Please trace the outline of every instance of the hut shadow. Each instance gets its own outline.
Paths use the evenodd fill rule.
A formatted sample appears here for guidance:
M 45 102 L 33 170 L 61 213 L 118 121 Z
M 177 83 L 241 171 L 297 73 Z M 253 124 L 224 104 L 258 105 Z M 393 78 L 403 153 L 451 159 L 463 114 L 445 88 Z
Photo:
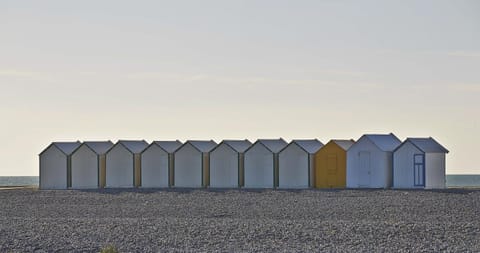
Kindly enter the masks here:
M 278 188 L 274 190 L 274 191 L 282 193 L 292 193 L 299 194 L 307 192 L 314 190 L 315 189 L 309 188 L 300 188 L 292 189 L 282 188 Z
M 202 190 L 203 189 L 187 188 L 104 188 L 100 189 L 74 189 L 72 190 L 82 192 L 89 193 L 93 193 L 109 195 L 118 195 L 124 193 L 129 193 L 148 194 L 152 194 L 162 192 L 167 192 L 186 193 L 190 193 L 194 191 Z
M 338 188 L 320 189 L 316 188 L 294 189 L 287 189 L 279 188 L 281 189 L 265 188 L 179 188 L 114 188 L 92 189 L 70 189 L 71 191 L 75 191 L 89 193 L 94 193 L 112 195 L 116 195 L 124 193 L 152 194 L 157 193 L 166 193 L 189 194 L 195 192 L 209 192 L 219 194 L 224 194 L 232 192 L 259 193 L 275 192 L 286 193 L 292 193 L 299 194 L 307 192 L 326 192 L 330 193 L 349 192 L 383 192 L 387 191 L 396 192 L 427 192 L 447 194 L 454 194 L 465 195 L 480 192 L 480 188 L 458 188 L 436 189 L 386 189 L 380 188 L 376 189 L 366 188 Z
M 72 191 L 76 191 L 88 193 L 92 193 L 112 195 L 118 195 L 124 193 L 152 194 L 157 193 L 170 193 L 185 194 L 189 194 L 195 192 L 206 192 L 225 193 L 233 191 L 238 191 L 238 188 L 223 188 L 219 189 L 215 188 L 216 189 L 202 188 L 194 188 L 175 187 L 171 188 L 113 188 L 91 189 L 71 189 Z
M 171 188 L 113 188 L 91 189 L 70 189 L 71 191 L 75 191 L 88 193 L 92 193 L 112 195 L 118 195 L 124 193 L 152 194 L 157 193 L 167 193 L 188 194 L 196 192 L 207 192 L 221 194 L 225 194 L 231 192 L 241 192 L 262 193 L 274 191 L 281 191 L 279 190 L 259 188 L 217 188 L 192 188 L 176 187 Z M 296 192 L 300 192 L 300 190 L 281 190 L 283 191 Z

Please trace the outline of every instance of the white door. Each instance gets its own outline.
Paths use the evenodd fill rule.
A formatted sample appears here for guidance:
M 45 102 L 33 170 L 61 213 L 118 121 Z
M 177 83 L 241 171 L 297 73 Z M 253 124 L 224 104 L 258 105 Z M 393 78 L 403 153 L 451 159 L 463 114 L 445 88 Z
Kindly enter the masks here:
M 359 186 L 362 187 L 369 187 L 371 182 L 371 169 L 370 152 L 362 151 L 360 152 L 359 153 L 359 167 L 360 165 L 359 172 Z

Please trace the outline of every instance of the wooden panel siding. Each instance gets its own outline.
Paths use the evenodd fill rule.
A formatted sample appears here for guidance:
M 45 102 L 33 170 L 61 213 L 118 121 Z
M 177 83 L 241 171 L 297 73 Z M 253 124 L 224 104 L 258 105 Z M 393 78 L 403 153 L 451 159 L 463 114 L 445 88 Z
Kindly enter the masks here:
M 140 154 L 134 154 L 134 181 L 135 179 L 134 186 L 136 187 L 140 187 L 141 185 L 141 158 Z
M 346 188 L 346 151 L 337 145 L 335 142 L 331 141 L 319 150 L 315 155 L 314 163 L 315 173 L 315 188 Z M 329 159 L 335 159 L 335 161 L 330 160 L 331 162 L 335 162 L 336 166 L 335 165 L 336 169 L 330 168 Z
M 104 188 L 106 184 L 106 156 L 104 153 L 103 155 L 99 155 L 99 188 Z

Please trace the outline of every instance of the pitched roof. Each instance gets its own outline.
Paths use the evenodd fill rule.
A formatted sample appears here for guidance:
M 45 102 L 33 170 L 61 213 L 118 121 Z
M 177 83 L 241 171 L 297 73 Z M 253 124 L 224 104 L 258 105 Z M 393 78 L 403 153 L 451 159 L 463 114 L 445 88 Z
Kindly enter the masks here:
M 81 145 L 81 142 L 79 141 L 75 142 L 54 142 L 50 145 L 53 145 L 63 152 L 64 154 L 69 155 L 73 153 L 73 151 Z
M 242 153 L 246 151 L 252 144 L 249 140 L 224 140 L 220 143 L 224 143 L 229 146 L 237 152 Z
M 209 152 L 218 144 L 212 140 L 208 141 L 194 140 L 190 140 L 186 142 L 191 144 L 197 149 L 201 152 Z
M 395 150 L 402 142 L 392 133 L 388 134 L 366 134 L 363 136 L 367 138 L 371 141 L 381 150 L 387 152 L 391 152 Z
M 407 138 L 406 142 L 407 141 L 410 142 L 425 153 L 449 153 L 449 151 L 435 140 L 431 137 L 427 138 Z
M 333 142 L 341 148 L 346 151 L 355 143 L 353 140 L 332 140 L 332 142 Z
M 178 140 L 174 141 L 155 141 L 151 144 L 155 144 L 157 145 L 168 153 L 172 153 L 179 148 L 183 144 L 179 141 Z
M 139 141 L 133 140 L 120 140 L 116 143 L 122 145 L 126 148 L 131 152 L 135 154 L 135 153 L 139 153 L 145 149 L 148 145 L 148 143 L 147 142 L 143 140 Z
M 323 145 L 319 140 L 315 139 L 311 139 L 309 140 L 293 140 L 292 143 L 295 143 L 307 152 L 307 153 L 312 154 L 316 153 Z
M 98 155 L 103 154 L 105 154 L 113 145 L 114 144 L 110 141 L 87 141 L 83 143 L 83 144 L 87 146 Z
M 262 144 L 263 145 L 272 152 L 274 153 L 278 153 L 280 151 L 286 146 L 289 144 L 284 140 L 281 138 L 279 139 L 261 139 L 257 140 L 257 142 Z

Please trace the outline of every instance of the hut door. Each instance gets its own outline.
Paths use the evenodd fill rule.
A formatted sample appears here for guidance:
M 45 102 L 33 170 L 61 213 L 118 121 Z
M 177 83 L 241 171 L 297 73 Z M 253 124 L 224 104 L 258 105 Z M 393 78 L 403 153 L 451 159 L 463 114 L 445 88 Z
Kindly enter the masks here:
M 333 187 L 337 187 L 337 158 L 336 154 L 329 154 L 327 157 L 327 169 L 328 173 L 327 180 L 328 187 L 333 188 Z
M 359 186 L 363 186 L 366 187 L 370 186 L 371 171 L 370 168 L 371 164 L 370 163 L 370 152 L 362 151 L 363 152 L 359 152 L 359 168 L 360 166 L 359 173 Z
M 418 154 L 414 155 L 414 186 L 425 186 L 425 159 L 424 154 Z

